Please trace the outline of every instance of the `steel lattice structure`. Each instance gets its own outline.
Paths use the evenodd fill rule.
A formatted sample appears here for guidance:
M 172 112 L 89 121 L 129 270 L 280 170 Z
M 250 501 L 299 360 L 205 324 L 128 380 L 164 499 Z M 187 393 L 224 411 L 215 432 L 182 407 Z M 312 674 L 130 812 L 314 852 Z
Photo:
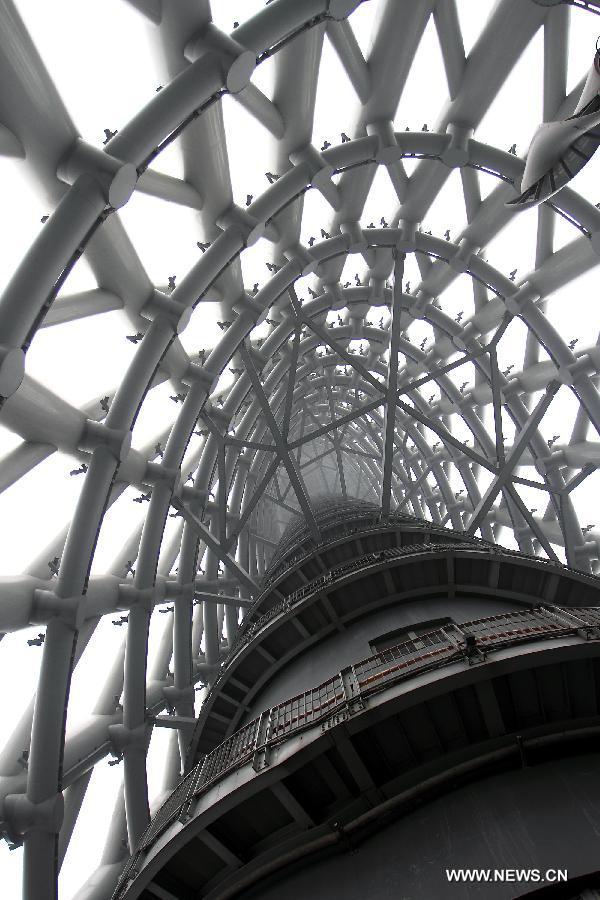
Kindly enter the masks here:
M 570 114 L 579 91 L 565 92 L 569 4 L 500 0 L 467 59 L 454 0 L 382 0 L 372 52 L 365 60 L 351 24 L 360 0 L 275 0 L 227 35 L 213 25 L 208 0 L 128 0 L 156 26 L 171 78 L 145 108 L 100 148 L 82 142 L 11 1 L 1 0 L 0 11 L 0 154 L 21 158 L 55 208 L 0 299 L 0 421 L 25 441 L 0 462 L 3 491 L 57 450 L 85 463 L 84 483 L 69 526 L 25 573 L 1 583 L 0 628 L 5 633 L 38 624 L 44 627 L 43 658 L 35 704 L 25 711 L 0 759 L 1 821 L 8 840 L 24 844 L 24 881 L 27 900 L 55 897 L 56 881 L 94 765 L 111 753 L 123 762 L 124 783 L 101 867 L 78 897 L 103 898 L 149 821 L 145 759 L 154 716 L 167 708 L 183 720 L 194 717 L 194 684 L 209 682 L 234 636 L 286 523 L 304 517 L 316 542 L 320 537 L 310 500 L 319 493 L 360 496 L 380 504 L 383 515 L 402 512 L 496 542 L 499 527 L 511 528 L 521 552 L 556 559 L 559 545 L 569 566 L 593 574 L 598 568 L 600 531 L 582 530 L 570 495 L 598 466 L 600 352 L 595 344 L 574 349 L 544 315 L 546 298 L 600 262 L 600 209 L 568 187 L 538 209 L 536 267 L 516 281 L 484 260 L 484 248 L 515 214 L 504 204 L 517 193 L 524 159 L 472 137 L 503 81 L 540 28 L 544 33 L 544 117 Z M 24 373 L 26 353 L 39 328 L 122 308 L 131 322 L 134 356 L 121 384 L 79 410 Z M 197 263 L 170 291 L 152 285 L 116 212 L 136 190 L 199 211 L 203 232 Z M 229 93 L 272 135 L 275 163 L 264 192 L 241 207 L 232 199 L 221 101 Z M 433 16 L 448 81 L 449 100 L 432 130 L 395 132 L 394 119 L 420 38 Z M 88 723 L 64 742 L 71 675 L 102 617 L 119 611 L 128 614 L 126 634 Z M 341 142 L 316 147 L 310 138 L 324 37 L 331 42 L 357 97 Z M 142 529 L 130 535 L 106 576 L 89 575 L 104 515 L 133 484 L 148 503 Z M 454 168 L 460 171 L 469 224 L 455 239 L 424 232 L 419 226 Z M 174 424 L 157 431 L 157 446 L 134 450 L 130 442 L 138 414 L 153 390 L 168 380 L 178 404 Z M 222 337 L 206 354 L 191 360 L 178 337 L 214 296 L 220 300 Z M 560 447 L 545 439 L 539 427 L 557 391 L 571 391 L 581 405 L 570 440 Z M 398 199 L 394 220 L 362 227 L 363 208 L 377 171 L 385 169 Z M 528 328 L 524 361 L 512 373 L 499 371 L 498 350 L 517 318 Z M 243 285 L 241 260 L 261 238 L 270 243 L 269 280 L 261 287 Z M 319 238 L 300 241 L 305 194 L 318 191 L 331 211 Z M 471 281 L 475 312 L 457 321 L 441 309 L 444 292 L 461 276 Z M 147 672 L 148 627 L 158 605 L 168 600 L 171 624 L 153 669 Z M 100 285 L 95 291 L 68 295 L 62 285 L 83 254 Z M 174 729 L 164 789 L 177 783 L 190 728 Z M 184 151 L 184 181 L 151 168 L 160 153 L 173 144 Z M 276 71 L 273 100 L 251 82 L 255 68 L 273 56 Z M 572 241 L 553 252 L 555 217 L 565 217 L 573 229 Z M 406 331 L 415 319 L 431 326 L 430 346 L 413 344 Z M 405 259 L 414 253 L 422 279 L 409 293 L 403 283 Z M 545 508 L 535 517 L 518 493 L 522 486 L 539 490 Z M 478 178 L 481 171 L 497 177 L 497 187 L 482 202 Z M 362 272 L 351 285 L 341 277 L 349 254 Z M 449 376 L 462 365 L 473 385 L 462 391 Z M 221 375 L 230 368 L 236 380 L 223 389 Z M 178 527 L 163 541 L 169 515 Z M 463 479 L 460 492 L 451 485 L 450 472 Z M 419 161 L 409 178 L 403 161 Z M 368 321 L 375 307 L 382 316 L 378 325 Z M 598 3 L 572 4 L 597 13 Z

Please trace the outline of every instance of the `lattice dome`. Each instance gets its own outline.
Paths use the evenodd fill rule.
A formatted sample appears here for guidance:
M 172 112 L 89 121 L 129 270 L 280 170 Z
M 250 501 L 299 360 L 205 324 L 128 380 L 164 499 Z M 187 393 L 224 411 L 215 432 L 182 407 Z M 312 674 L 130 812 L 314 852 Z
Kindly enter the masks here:
M 304 527 L 317 545 L 322 537 L 314 501 L 323 495 L 356 499 L 382 516 L 406 515 L 593 574 L 600 570 L 600 529 L 596 524 L 600 423 L 597 268 L 600 258 L 600 215 L 595 158 L 545 203 L 524 211 L 505 205 L 518 196 L 530 139 L 541 122 L 569 117 L 575 109 L 595 52 L 598 0 L 267 0 L 105 0 L 101 2 L 0 0 L 0 163 L 3 175 L 3 290 L 0 302 L 0 498 L 3 526 L 0 622 L 5 713 L 0 758 L 2 860 L 10 893 L 33 898 L 103 898 L 156 809 L 180 778 L 186 751 L 186 729 L 153 727 L 165 709 L 183 719 L 196 716 L 207 686 L 205 672 L 224 659 L 286 528 Z

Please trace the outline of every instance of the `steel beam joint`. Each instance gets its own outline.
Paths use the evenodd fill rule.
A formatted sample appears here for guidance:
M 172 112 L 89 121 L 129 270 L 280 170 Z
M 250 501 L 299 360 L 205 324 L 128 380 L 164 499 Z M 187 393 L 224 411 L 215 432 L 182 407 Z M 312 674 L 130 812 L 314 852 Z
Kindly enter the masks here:
M 62 824 L 64 813 L 64 801 L 63 796 L 60 792 L 39 803 L 34 803 L 24 794 L 17 794 L 7 795 L 4 800 L 4 814 L 10 829 L 14 833 L 21 835 L 36 830 L 58 835 Z
M 79 442 L 79 449 L 92 451 L 101 446 L 107 447 L 118 462 L 124 462 L 130 450 L 132 438 L 131 432 L 111 428 L 104 424 L 87 418 L 82 436 Z
M 33 604 L 31 618 L 31 624 L 47 624 L 52 618 L 58 618 L 75 631 L 80 630 L 87 616 L 87 603 L 85 595 L 65 598 L 58 596 L 52 591 L 44 589 L 35 589 L 33 593 Z
M 64 182 L 71 185 L 82 175 L 90 175 L 100 186 L 107 204 L 114 209 L 118 209 L 127 203 L 134 191 L 138 177 L 137 169 L 132 163 L 124 162 L 97 148 L 85 142 L 81 138 L 77 138 L 74 145 L 58 164 L 57 171 L 57 177 Z

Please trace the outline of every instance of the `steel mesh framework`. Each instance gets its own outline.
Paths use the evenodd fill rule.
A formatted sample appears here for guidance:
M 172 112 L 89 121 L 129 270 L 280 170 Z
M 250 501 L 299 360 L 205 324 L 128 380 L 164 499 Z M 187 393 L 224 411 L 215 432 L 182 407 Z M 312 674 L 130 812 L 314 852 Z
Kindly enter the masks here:
M 194 714 L 194 684 L 209 682 L 234 636 L 286 524 L 303 518 L 316 542 L 321 537 L 311 501 L 318 492 L 363 498 L 379 505 L 383 516 L 405 513 L 494 541 L 509 528 L 520 550 L 597 572 L 600 533 L 580 524 L 572 493 L 598 468 L 600 350 L 592 343 L 575 347 L 544 314 L 548 297 L 600 262 L 600 210 L 568 187 L 538 209 L 536 266 L 522 278 L 486 263 L 484 248 L 516 216 L 504 204 L 517 193 L 524 159 L 475 139 L 476 128 L 523 50 L 542 28 L 544 44 L 544 118 L 570 114 L 579 91 L 566 92 L 569 4 L 500 0 L 467 58 L 454 0 L 378 0 L 377 31 L 366 59 L 351 24 L 357 0 L 275 0 L 227 34 L 213 25 L 207 0 L 129 0 L 156 28 L 170 78 L 139 113 L 99 148 L 82 141 L 11 1 L 1 0 L 0 19 L 0 154 L 21 158 L 54 209 L 0 299 L 0 422 L 24 440 L 0 462 L 0 483 L 5 491 L 56 451 L 76 458 L 83 483 L 67 529 L 24 574 L 1 583 L 0 628 L 4 633 L 39 625 L 43 656 L 35 701 L 23 714 L 0 758 L 1 822 L 8 841 L 24 845 L 24 891 L 28 900 L 55 896 L 56 882 L 95 765 L 110 754 L 123 762 L 123 786 L 100 869 L 79 896 L 102 898 L 149 823 L 146 752 L 156 715 L 167 708 L 176 718 L 164 785 L 177 784 Z M 24 373 L 26 354 L 41 327 L 51 327 L 121 308 L 131 324 L 132 361 L 118 387 L 79 410 Z M 184 276 L 161 288 L 150 281 L 117 212 L 137 190 L 199 212 L 198 260 Z M 430 19 L 436 28 L 448 86 L 448 101 L 431 129 L 399 131 L 394 122 L 415 53 Z M 264 192 L 235 203 L 228 169 L 227 138 L 221 103 L 231 94 L 273 139 Z M 71 677 L 103 616 L 128 625 L 89 721 L 64 741 Z M 324 38 L 332 44 L 357 99 L 345 133 L 318 146 L 311 139 Z M 104 519 L 133 485 L 146 515 L 105 575 L 89 574 Z M 468 222 L 461 234 L 432 235 L 420 226 L 454 169 L 460 174 Z M 177 414 L 146 448 L 134 449 L 136 421 L 152 394 L 167 382 Z M 220 304 L 220 341 L 191 358 L 179 336 L 215 300 Z M 543 427 L 557 393 L 571 392 L 580 406 L 570 438 L 560 445 Z M 365 205 L 376 175 L 383 171 L 398 201 L 394 218 L 364 222 Z M 83 255 L 97 278 L 97 290 L 71 295 L 62 287 Z M 459 278 L 472 296 L 472 313 L 454 317 L 443 310 L 444 294 Z M 268 278 L 262 286 L 244 284 L 243 260 L 268 244 Z M 147 667 L 148 630 L 160 603 L 169 623 L 152 670 Z M 519 322 L 527 330 L 522 362 L 500 372 L 499 358 Z M 328 210 L 319 233 L 302 240 L 303 214 L 309 192 Z M 169 147 L 183 151 L 184 179 L 166 175 L 152 165 Z M 255 69 L 273 58 L 275 88 L 270 98 L 252 82 Z M 553 237 L 557 218 L 567 219 L 573 238 L 555 252 Z M 428 327 L 430 338 L 417 344 L 409 332 L 415 320 Z M 420 283 L 405 284 L 405 267 L 412 258 L 418 264 Z M 497 187 L 482 201 L 480 174 L 496 177 Z M 541 496 L 538 516 L 523 498 L 525 488 Z M 572 16 L 598 11 L 591 0 Z M 360 271 L 348 280 L 347 260 Z

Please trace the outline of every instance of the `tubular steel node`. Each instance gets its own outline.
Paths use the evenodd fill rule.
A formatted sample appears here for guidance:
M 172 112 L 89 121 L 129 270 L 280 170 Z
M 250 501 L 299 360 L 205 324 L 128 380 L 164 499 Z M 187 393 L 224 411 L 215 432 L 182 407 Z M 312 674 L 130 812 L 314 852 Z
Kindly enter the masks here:
M 27 209 L 36 235 L 0 296 L 0 497 L 6 546 L 32 544 L 29 564 L 15 566 L 9 553 L 0 586 L 0 630 L 10 692 L 38 672 L 35 696 L 10 700 L 0 761 L 0 827 L 12 872 L 22 863 L 25 900 L 107 900 L 161 805 L 186 772 L 195 720 L 247 613 L 300 534 L 307 553 L 316 552 L 350 499 L 384 525 L 403 521 L 436 534 L 447 525 L 466 546 L 496 544 L 570 568 L 588 583 L 600 572 L 600 528 L 593 524 L 600 462 L 599 319 L 595 274 L 600 258 L 600 211 L 583 186 L 597 182 L 595 118 L 565 152 L 583 171 L 562 173 L 560 187 L 535 165 L 531 210 L 518 209 L 527 143 L 542 122 L 565 122 L 578 108 L 595 51 L 597 0 L 481 0 L 479 33 L 471 33 L 472 0 L 222 0 L 212 12 L 208 0 L 119 0 L 131 26 L 126 82 L 138 85 L 138 26 L 151 36 L 161 84 L 147 80 L 147 101 L 127 123 L 97 122 L 97 140 L 83 140 L 22 17 L 35 21 L 27 0 L 0 0 L 0 154 L 8 197 L 26 173 L 44 203 L 38 215 L 28 194 L 3 212 L 7 242 Z M 71 3 L 52 3 L 62 58 L 74 58 L 71 80 L 86 94 L 91 73 L 77 70 L 85 55 L 70 32 Z M 155 231 L 166 241 L 177 214 L 176 245 L 192 248 L 177 274 L 153 275 Z M 502 113 L 502 146 L 486 139 L 485 118 L 524 71 L 510 116 Z M 97 79 L 115 65 L 112 41 L 94 56 Z M 55 535 L 36 544 L 38 520 L 49 515 Z M 80 379 L 96 393 L 86 404 L 71 400 Z M 540 64 L 535 80 L 520 58 L 536 51 Z M 57 390 L 58 372 L 69 369 L 69 390 Z M 583 106 L 598 112 L 592 81 Z M 95 53 L 93 26 L 79 42 Z M 243 180 L 234 175 L 233 157 L 243 158 Z M 512 126 L 522 128 L 524 145 L 513 143 Z

